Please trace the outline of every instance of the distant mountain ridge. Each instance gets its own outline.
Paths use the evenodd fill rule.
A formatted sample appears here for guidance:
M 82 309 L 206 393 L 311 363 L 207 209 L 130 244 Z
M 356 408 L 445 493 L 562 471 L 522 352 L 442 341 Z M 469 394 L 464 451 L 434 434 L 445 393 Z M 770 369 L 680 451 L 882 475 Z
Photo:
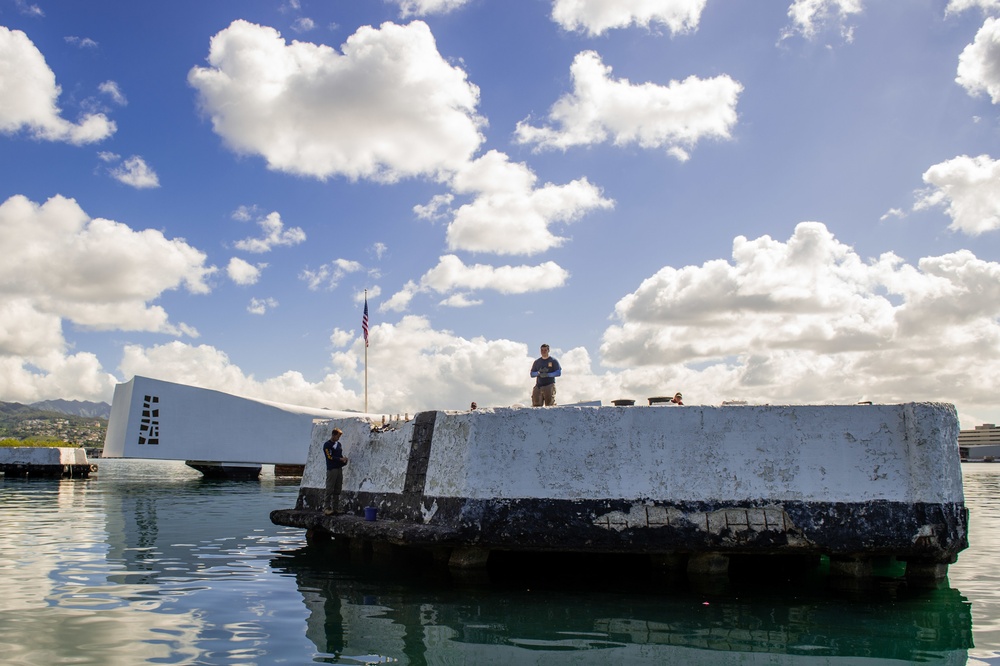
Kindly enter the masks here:
M 76 416 L 109 419 L 111 412 L 111 405 L 104 402 L 97 402 L 56 399 L 31 403 L 29 406 L 38 410 L 56 412 Z
M 13 402 L 0 402 L 0 439 L 28 440 L 32 439 L 62 441 L 73 443 L 83 446 L 100 448 L 105 438 L 111 407 L 106 403 L 60 400 L 48 400 L 27 405 Z

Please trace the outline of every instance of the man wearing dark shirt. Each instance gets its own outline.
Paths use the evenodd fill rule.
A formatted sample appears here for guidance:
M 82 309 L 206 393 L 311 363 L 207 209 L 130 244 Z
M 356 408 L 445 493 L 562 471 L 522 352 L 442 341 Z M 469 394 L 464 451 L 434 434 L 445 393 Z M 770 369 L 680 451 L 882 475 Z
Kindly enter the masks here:
M 342 446 L 339 441 L 343 433 L 340 429 L 334 428 L 329 439 L 324 443 L 322 448 L 326 464 L 326 485 L 324 503 L 324 515 L 331 515 L 339 513 L 339 497 L 342 489 L 343 467 L 347 465 L 348 460 L 343 454 Z
M 556 393 L 555 378 L 561 376 L 561 366 L 555 358 L 549 356 L 549 344 L 542 344 L 540 349 L 541 357 L 535 360 L 531 368 L 530 376 L 536 378 L 536 383 L 532 391 L 532 406 L 554 406 Z

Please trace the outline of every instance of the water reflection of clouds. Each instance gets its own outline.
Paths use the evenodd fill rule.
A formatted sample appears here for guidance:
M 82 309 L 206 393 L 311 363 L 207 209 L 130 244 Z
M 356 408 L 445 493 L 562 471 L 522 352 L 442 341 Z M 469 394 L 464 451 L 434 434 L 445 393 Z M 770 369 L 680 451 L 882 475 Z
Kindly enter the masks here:
M 33 609 L 16 613 L 0 613 L 0 642 L 3 646 L 3 663 L 14 664 L 100 663 L 109 666 L 133 666 L 140 663 L 191 663 L 198 656 L 197 639 L 205 627 L 195 613 L 161 614 L 135 612 L 136 608 L 118 607 L 94 612 L 90 609 L 63 610 L 57 613 L 49 609 Z M 85 655 L 101 654 L 98 663 Z
M 111 583 L 119 565 L 108 559 L 107 528 L 104 499 L 88 480 L 32 480 L 15 489 L 5 484 L 6 492 L 0 506 L 0 526 L 6 538 L 0 540 L 0 574 L 4 577 L 3 594 L 0 598 L 0 643 L 5 663 L 65 663 L 66 647 L 71 645 L 79 655 L 85 653 L 88 646 L 101 645 L 101 663 L 114 666 L 161 660 L 179 662 L 198 654 L 192 646 L 203 625 L 193 611 L 161 615 L 145 612 L 159 608 L 159 603 L 142 598 L 143 587 Z
M 273 483 L 216 485 L 203 483 L 198 474 L 184 467 L 143 464 L 139 473 L 118 475 L 130 461 L 105 461 L 97 477 L 86 480 L 0 482 L 0 575 L 0 649 L 4 663 L 89 663 L 116 664 L 197 662 L 254 663 L 271 650 L 296 641 L 295 631 L 275 631 L 268 606 L 270 589 L 262 582 L 277 544 L 287 540 L 300 545 L 301 533 L 277 534 L 267 518 L 277 492 Z M 288 622 L 303 621 L 290 612 Z
M 1000 644 L 1000 570 L 997 566 L 997 554 L 1000 550 L 1000 463 L 962 463 L 963 481 L 966 505 L 970 513 L 970 547 L 958 555 L 958 561 L 949 568 L 949 579 L 954 586 L 960 589 L 971 599 L 975 645 L 986 646 L 994 649 L 970 649 L 970 663 L 1000 665 L 1000 653 L 995 650 Z

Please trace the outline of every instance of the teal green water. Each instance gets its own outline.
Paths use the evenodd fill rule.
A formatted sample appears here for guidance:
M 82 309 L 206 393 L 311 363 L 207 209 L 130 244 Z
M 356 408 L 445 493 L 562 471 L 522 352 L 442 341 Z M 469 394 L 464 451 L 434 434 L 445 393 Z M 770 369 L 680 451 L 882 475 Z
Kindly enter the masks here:
M 0 480 L 0 662 L 7 664 L 477 664 L 795 664 L 1000 664 L 1000 579 L 996 555 L 1000 542 L 1000 465 L 966 465 L 963 469 L 971 518 L 971 546 L 951 568 L 947 586 L 916 592 L 899 581 L 881 580 L 865 590 L 833 589 L 821 582 L 768 577 L 722 588 L 667 587 L 646 583 L 625 567 L 594 570 L 593 577 L 568 583 L 529 575 L 504 582 L 459 582 L 408 566 L 351 565 L 336 549 L 308 547 L 301 531 L 271 525 L 269 511 L 294 506 L 297 488 L 266 475 L 258 482 L 211 482 L 177 462 L 101 460 L 99 474 L 88 480 Z

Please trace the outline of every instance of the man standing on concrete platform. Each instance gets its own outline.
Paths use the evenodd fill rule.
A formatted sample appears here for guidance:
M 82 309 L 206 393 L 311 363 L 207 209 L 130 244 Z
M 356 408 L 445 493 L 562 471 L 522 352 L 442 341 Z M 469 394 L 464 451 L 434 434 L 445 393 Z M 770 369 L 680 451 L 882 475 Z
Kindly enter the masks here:
M 532 391 L 532 406 L 554 406 L 556 393 L 555 378 L 561 376 L 561 366 L 555 358 L 549 356 L 549 344 L 542 344 L 540 349 L 541 357 L 535 360 L 531 368 L 530 376 L 536 378 L 536 383 Z
M 339 497 L 342 490 L 342 483 L 343 477 L 342 470 L 349 460 L 343 456 L 343 449 L 339 441 L 343 433 L 340 429 L 334 428 L 329 439 L 324 443 L 322 448 L 326 463 L 326 482 L 324 502 L 324 515 L 331 515 L 340 513 L 339 508 Z

